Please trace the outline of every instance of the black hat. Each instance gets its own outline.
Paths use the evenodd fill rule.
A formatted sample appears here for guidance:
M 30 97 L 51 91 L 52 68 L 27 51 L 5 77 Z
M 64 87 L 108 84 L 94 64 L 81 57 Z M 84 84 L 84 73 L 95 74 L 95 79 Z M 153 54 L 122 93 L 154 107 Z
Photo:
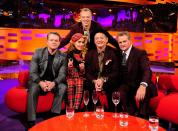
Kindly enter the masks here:
M 91 34 L 90 39 L 91 37 L 90 42 L 93 43 L 94 43 L 94 36 L 98 33 L 102 33 L 107 37 L 109 37 L 109 33 L 105 30 L 104 29 L 100 29 L 95 31 Z

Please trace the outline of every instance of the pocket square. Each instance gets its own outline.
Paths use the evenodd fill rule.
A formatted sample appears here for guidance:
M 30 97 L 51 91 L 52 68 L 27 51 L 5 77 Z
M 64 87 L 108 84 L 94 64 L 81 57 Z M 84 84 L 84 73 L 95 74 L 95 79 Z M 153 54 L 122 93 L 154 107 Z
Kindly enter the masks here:
M 111 62 L 113 61 L 110 59 L 106 61 L 105 65 L 107 65 Z

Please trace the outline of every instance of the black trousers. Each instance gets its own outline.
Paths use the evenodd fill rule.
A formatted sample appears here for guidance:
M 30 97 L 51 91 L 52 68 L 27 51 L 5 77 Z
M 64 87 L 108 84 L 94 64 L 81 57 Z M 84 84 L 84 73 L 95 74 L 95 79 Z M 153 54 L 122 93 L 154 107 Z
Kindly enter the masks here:
M 122 84 L 118 89 L 118 90 L 120 93 L 120 105 L 122 106 L 122 110 L 127 112 L 132 115 L 136 115 L 134 114 L 137 113 L 140 115 L 144 116 L 148 116 L 149 114 L 149 103 L 150 97 L 148 88 L 150 87 L 145 87 L 147 88 L 146 91 L 146 95 L 144 99 L 144 100 L 139 103 L 139 107 L 138 108 L 136 104 L 135 97 L 136 93 L 139 86 L 138 84 L 138 87 L 132 87 L 125 84 Z

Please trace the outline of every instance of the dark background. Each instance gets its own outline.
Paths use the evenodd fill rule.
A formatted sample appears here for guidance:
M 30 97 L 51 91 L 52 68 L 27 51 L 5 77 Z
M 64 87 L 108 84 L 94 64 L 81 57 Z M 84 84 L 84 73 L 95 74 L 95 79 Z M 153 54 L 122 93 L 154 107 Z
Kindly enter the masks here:
M 94 14 L 92 19 L 98 22 L 108 30 L 125 30 L 135 32 L 177 32 L 177 19 L 178 5 L 174 3 L 159 4 L 153 5 L 142 5 L 134 4 L 119 2 L 114 2 L 101 0 L 97 0 L 97 2 L 93 0 L 51 0 L 2 0 L 0 3 L 0 27 L 25 28 L 44 28 L 55 29 L 53 28 L 62 29 L 70 29 L 71 25 L 73 25 L 76 21 L 75 17 L 78 12 L 80 8 L 87 7 L 91 9 Z M 46 22 L 43 18 L 39 18 L 39 14 L 46 14 L 50 16 Z M 55 24 L 56 16 L 58 15 L 61 17 L 60 24 Z M 136 17 L 133 16 L 133 12 L 136 13 Z M 103 18 L 106 21 L 103 24 Z M 112 18 L 112 21 L 109 20 Z

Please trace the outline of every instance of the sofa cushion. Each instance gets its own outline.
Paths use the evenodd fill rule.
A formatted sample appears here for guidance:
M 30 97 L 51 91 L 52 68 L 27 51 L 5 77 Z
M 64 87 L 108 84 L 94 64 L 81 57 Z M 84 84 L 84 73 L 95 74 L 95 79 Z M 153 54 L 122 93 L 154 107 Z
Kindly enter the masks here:
M 174 123 L 177 124 L 178 124 L 178 93 L 172 93 L 168 95 L 161 99 L 156 110 L 156 114 L 161 118 Z
M 5 102 L 9 109 L 10 109 L 17 112 L 25 113 L 27 109 L 27 89 L 18 88 L 14 87 L 15 88 L 10 89 L 5 96 Z M 54 95 L 52 95 L 54 94 L 50 92 L 45 95 L 40 95 L 38 100 L 37 111 L 38 112 L 46 112 L 50 110 L 52 105 Z M 66 108 L 65 107 L 65 103 L 63 100 L 62 109 Z
M 150 101 L 149 106 L 150 104 L 150 109 L 153 111 L 155 111 L 157 107 L 158 106 L 160 101 L 165 95 L 165 93 L 163 91 L 159 90 L 158 91 L 158 96 L 151 98 Z
M 152 81 L 155 85 L 157 82 L 157 76 L 154 72 L 152 75 Z
M 29 77 L 29 71 L 28 70 L 26 71 L 20 71 L 18 76 L 19 86 L 20 87 L 26 88 L 28 79 Z

